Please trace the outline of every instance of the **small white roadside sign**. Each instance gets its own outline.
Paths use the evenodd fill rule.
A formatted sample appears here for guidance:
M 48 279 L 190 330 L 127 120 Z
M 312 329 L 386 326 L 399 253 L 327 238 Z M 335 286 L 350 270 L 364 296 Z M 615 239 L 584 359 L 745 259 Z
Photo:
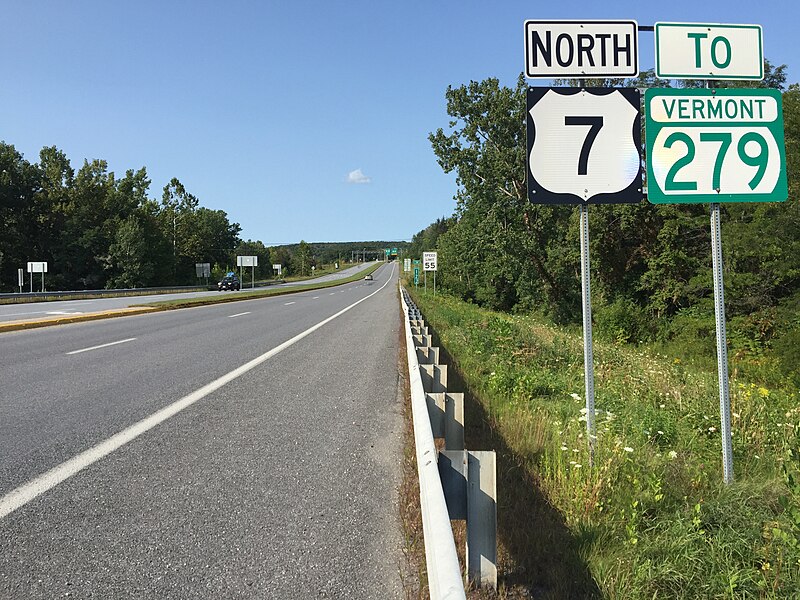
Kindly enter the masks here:
M 639 74 L 638 57 L 638 24 L 631 20 L 594 20 L 584 21 L 562 20 L 528 20 L 524 22 L 525 38 L 525 76 L 530 78 L 589 77 L 635 77 Z
M 663 22 L 655 24 L 656 76 L 663 79 L 721 79 L 762 80 L 764 76 L 763 35 L 761 25 L 712 24 Z
M 436 252 L 423 252 L 423 271 L 437 271 L 438 253 Z
M 246 267 L 253 267 L 258 266 L 258 256 L 237 256 L 237 266 Z
M 27 262 L 27 273 L 48 273 L 48 262 Z

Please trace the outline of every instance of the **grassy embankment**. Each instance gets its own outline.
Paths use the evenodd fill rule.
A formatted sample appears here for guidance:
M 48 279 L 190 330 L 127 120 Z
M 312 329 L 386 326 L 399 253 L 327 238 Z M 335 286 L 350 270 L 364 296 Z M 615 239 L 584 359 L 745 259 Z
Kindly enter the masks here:
M 457 367 L 467 398 L 467 447 L 498 450 L 498 508 L 502 591 L 510 597 L 526 588 L 539 598 L 800 598 L 800 409 L 797 390 L 787 384 L 770 386 L 734 378 L 731 383 L 735 483 L 722 484 L 720 424 L 716 371 L 642 349 L 595 342 L 597 436 L 593 467 L 588 453 L 583 394 L 583 353 L 581 331 L 558 328 L 534 317 L 494 313 L 443 295 L 423 294 L 410 289 L 450 363 Z

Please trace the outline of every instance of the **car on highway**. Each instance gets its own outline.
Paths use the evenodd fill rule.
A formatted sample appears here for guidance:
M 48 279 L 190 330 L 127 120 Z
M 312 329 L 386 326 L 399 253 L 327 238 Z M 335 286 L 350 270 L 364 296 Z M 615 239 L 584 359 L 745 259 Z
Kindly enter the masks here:
M 239 280 L 237 276 L 233 275 L 228 275 L 218 282 L 218 291 L 229 290 L 240 290 L 241 285 Z
M 366 281 L 373 281 L 373 276 L 370 274 L 369 274 L 364 277 L 365 282 Z

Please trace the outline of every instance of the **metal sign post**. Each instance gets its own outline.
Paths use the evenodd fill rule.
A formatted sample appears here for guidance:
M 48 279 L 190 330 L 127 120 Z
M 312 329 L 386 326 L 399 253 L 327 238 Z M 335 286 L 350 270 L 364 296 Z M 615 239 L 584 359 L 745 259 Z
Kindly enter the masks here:
M 582 203 L 580 211 L 582 297 L 584 345 L 585 389 L 586 411 L 586 426 L 590 456 L 590 465 L 593 465 L 596 435 L 595 424 L 595 397 L 593 359 L 592 313 L 591 306 L 590 271 L 589 234 L 588 205 Z
M 734 478 L 733 471 L 730 399 L 726 329 L 722 253 L 720 210 L 720 203 L 711 203 L 711 212 L 712 252 L 714 295 L 718 371 L 723 463 L 723 477 L 726 484 L 732 483 Z
M 527 183 L 529 202 L 537 204 L 580 204 L 582 309 L 583 313 L 586 423 L 589 451 L 589 464 L 593 466 L 596 441 L 593 354 L 591 307 L 588 205 L 598 203 L 637 203 L 642 200 L 641 131 L 640 93 L 635 89 L 586 88 L 583 84 L 577 88 L 529 88 L 527 95 Z
M 21 295 L 22 291 L 22 288 L 24 284 L 24 271 L 22 268 L 18 268 L 18 282 L 19 292 Z
M 663 93 L 650 89 L 645 94 L 648 185 L 648 200 L 652 203 L 710 203 L 713 276 L 723 469 L 723 480 L 727 485 L 734 481 L 732 453 L 731 418 L 724 292 L 720 202 L 785 201 L 788 196 L 781 92 L 777 90 L 749 89 L 709 89 L 707 80 L 704 88 Z M 656 28 L 656 75 L 662 78 L 763 80 L 763 48 L 761 27 L 756 25 L 657 23 Z

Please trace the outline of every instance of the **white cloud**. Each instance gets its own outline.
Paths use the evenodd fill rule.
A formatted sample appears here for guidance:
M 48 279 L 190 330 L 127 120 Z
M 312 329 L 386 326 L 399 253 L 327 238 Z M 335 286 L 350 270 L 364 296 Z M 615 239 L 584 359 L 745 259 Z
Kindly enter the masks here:
M 347 183 L 354 184 L 367 184 L 372 182 L 371 178 L 365 175 L 359 168 L 355 170 L 350 172 L 347 177 Z

